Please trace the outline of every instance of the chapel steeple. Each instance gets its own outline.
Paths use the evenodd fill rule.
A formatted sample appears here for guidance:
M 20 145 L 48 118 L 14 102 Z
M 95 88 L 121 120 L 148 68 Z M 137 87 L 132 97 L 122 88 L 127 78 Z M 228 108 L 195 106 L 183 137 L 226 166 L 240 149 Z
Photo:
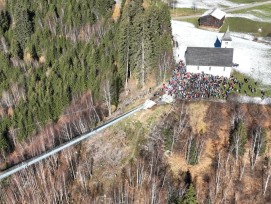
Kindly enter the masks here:
M 232 48 L 231 42 L 232 44 L 232 39 L 230 34 L 229 25 L 228 28 L 224 35 L 223 36 L 221 40 L 221 48 Z

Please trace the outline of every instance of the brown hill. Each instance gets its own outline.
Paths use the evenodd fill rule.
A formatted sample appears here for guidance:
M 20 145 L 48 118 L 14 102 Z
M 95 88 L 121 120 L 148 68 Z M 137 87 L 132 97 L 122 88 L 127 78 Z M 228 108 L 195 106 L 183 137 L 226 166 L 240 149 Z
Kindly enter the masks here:
M 196 190 L 196 196 L 199 203 L 268 203 L 271 199 L 271 183 L 270 179 L 271 171 L 271 150 L 270 146 L 271 136 L 271 106 L 244 104 L 208 102 L 184 102 L 180 101 L 173 106 L 169 105 L 158 106 L 150 110 L 142 111 L 110 128 L 96 138 L 83 143 L 65 151 L 41 163 L 12 176 L 0 189 L 1 201 L 8 203 L 16 202 L 31 203 L 41 202 L 46 203 L 58 202 L 71 203 L 179 203 L 184 198 L 188 185 L 193 184 Z M 237 118 L 243 122 L 247 138 L 244 147 L 244 153 L 236 157 L 231 148 L 230 134 Z M 266 131 L 265 149 L 253 161 L 253 140 L 252 131 L 256 125 Z M 24 184 L 23 188 L 18 184 Z

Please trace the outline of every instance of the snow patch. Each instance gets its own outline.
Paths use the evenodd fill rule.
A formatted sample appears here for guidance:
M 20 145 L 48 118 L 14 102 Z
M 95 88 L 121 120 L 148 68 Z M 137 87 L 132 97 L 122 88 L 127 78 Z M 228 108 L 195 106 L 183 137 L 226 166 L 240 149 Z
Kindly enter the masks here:
M 259 97 L 252 97 L 246 96 L 240 95 L 242 96 L 238 96 L 233 98 L 235 100 L 233 101 L 238 101 L 240 103 L 251 103 L 255 104 L 270 105 L 271 103 L 271 98 L 265 98 L 263 99 Z
M 244 33 L 231 32 L 231 36 L 233 36 L 241 38 L 248 40 L 252 40 L 251 41 L 255 39 L 256 38 L 252 35 Z
M 244 4 L 239 4 L 235 3 L 225 0 L 203 0 L 199 1 L 193 0 L 177 0 L 177 2 L 175 6 L 178 8 L 191 8 L 194 6 L 199 9 L 209 9 L 216 8 L 231 7 L 235 7 L 243 5 L 246 5 Z
M 244 18 L 255 21 L 264 22 L 271 22 L 271 21 L 270 19 L 260 18 L 252 14 L 227 14 L 226 17 L 235 17 Z
M 255 9 L 250 11 L 255 12 L 268 16 L 267 15 L 269 14 L 264 11 Z

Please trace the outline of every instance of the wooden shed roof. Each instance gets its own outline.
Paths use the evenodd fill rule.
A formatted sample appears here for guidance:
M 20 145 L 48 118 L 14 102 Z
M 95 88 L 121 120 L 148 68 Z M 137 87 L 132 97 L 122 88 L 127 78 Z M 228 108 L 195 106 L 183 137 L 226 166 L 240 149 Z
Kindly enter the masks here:
M 215 18 L 221 20 L 224 16 L 225 18 L 226 13 L 222 11 L 219 9 L 211 9 L 213 10 L 209 10 L 204 13 L 201 17 L 207 16 L 209 15 L 214 17 Z

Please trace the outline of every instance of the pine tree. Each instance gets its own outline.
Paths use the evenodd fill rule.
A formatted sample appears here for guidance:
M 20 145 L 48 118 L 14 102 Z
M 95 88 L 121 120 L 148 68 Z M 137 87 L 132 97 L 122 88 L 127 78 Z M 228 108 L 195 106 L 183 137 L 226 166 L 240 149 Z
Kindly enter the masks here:
M 11 43 L 11 54 L 15 57 L 19 57 L 21 60 L 23 57 L 23 50 L 20 44 L 17 40 L 13 39 Z
M 24 95 L 14 109 L 14 115 L 10 119 L 12 128 L 18 129 L 18 138 L 23 139 L 35 131 L 35 126 L 28 126 L 35 121 L 46 123 L 50 119 L 57 120 L 60 115 L 73 98 L 89 88 L 94 99 L 101 99 L 101 83 L 106 73 L 110 73 L 110 88 L 112 97 L 111 104 L 118 105 L 119 95 L 124 83 L 127 83 L 130 76 L 138 78 L 142 87 L 150 74 L 155 73 L 157 60 L 160 56 L 162 45 L 170 45 L 170 33 L 167 28 L 168 24 L 167 17 L 159 17 L 166 11 L 161 8 L 161 4 L 155 6 L 150 2 L 151 7 L 143 8 L 143 0 L 138 0 L 122 1 L 121 19 L 116 23 L 110 20 L 114 0 L 66 0 L 64 5 L 62 1 L 52 1 L 24 0 L 7 0 L 5 6 L 6 11 L 0 11 L 0 28 L 8 46 L 10 45 L 9 53 L 5 56 L 0 55 L 0 91 L 9 90 L 14 81 L 24 91 Z M 22 70 L 20 66 L 14 68 L 12 62 L 20 62 L 17 58 L 23 59 L 25 53 L 29 52 L 35 61 L 31 63 L 25 63 Z M 71 42 L 71 38 L 81 36 L 81 33 L 89 35 L 88 43 L 76 41 Z M 0 128 L 0 136 L 6 131 Z M 98 24 L 89 27 L 93 22 Z M 161 38 L 169 42 L 161 42 Z M 32 68 L 39 64 L 38 69 Z M 12 16 L 12 30 L 11 27 L 11 20 Z
M 31 56 L 34 60 L 37 60 L 38 59 L 38 55 L 36 49 L 36 47 L 33 43 L 30 48 L 30 52 Z
M 5 118 L 2 120 L 1 121 L 0 127 L 0 131 L 2 134 L 0 136 L 0 150 L 5 150 L 3 151 L 10 150 L 11 150 L 11 145 L 9 144 L 8 137 L 9 123 L 9 119 Z
M 9 29 L 11 21 L 11 19 L 9 13 L 6 11 L 2 10 L 1 12 L 0 10 L 0 31 L 5 32 Z
M 196 140 L 194 139 L 191 140 L 191 145 L 189 151 L 188 149 L 189 153 L 188 163 L 192 165 L 196 165 L 198 162 L 198 153 L 197 149 Z
M 131 72 L 130 67 L 130 57 L 131 49 L 130 51 L 131 43 L 131 39 L 130 34 L 131 26 L 130 17 L 128 16 L 129 12 L 127 7 L 125 7 L 119 24 L 118 39 L 117 37 L 118 45 L 118 54 L 120 70 L 120 75 L 125 83 L 125 88 L 127 88 L 128 80 L 130 76 Z
M 149 58 L 151 68 L 158 67 L 159 56 L 161 51 L 161 47 L 160 44 L 164 44 L 166 42 L 160 42 L 161 40 L 159 34 L 159 29 L 160 31 L 159 24 L 159 8 L 156 6 L 152 5 L 146 12 L 146 16 L 148 23 L 148 31 L 150 42 L 149 41 L 150 45 L 151 52 Z
M 235 126 L 230 135 L 229 141 L 231 150 L 232 150 L 232 153 L 235 154 L 236 160 L 238 157 L 239 156 L 243 156 L 245 152 L 245 145 L 247 141 L 247 136 L 243 121 L 242 121 L 238 119 L 235 123 Z
M 25 7 L 20 4 L 17 5 L 15 12 L 16 12 L 15 15 L 14 22 L 15 20 L 14 33 L 14 37 L 20 44 L 23 48 L 33 32 L 33 26 L 31 21 L 30 20 L 29 12 L 28 11 Z
M 199 203 L 197 201 L 196 194 L 193 184 L 191 183 L 185 194 L 185 196 L 182 202 L 180 203 L 185 204 L 195 204 Z

